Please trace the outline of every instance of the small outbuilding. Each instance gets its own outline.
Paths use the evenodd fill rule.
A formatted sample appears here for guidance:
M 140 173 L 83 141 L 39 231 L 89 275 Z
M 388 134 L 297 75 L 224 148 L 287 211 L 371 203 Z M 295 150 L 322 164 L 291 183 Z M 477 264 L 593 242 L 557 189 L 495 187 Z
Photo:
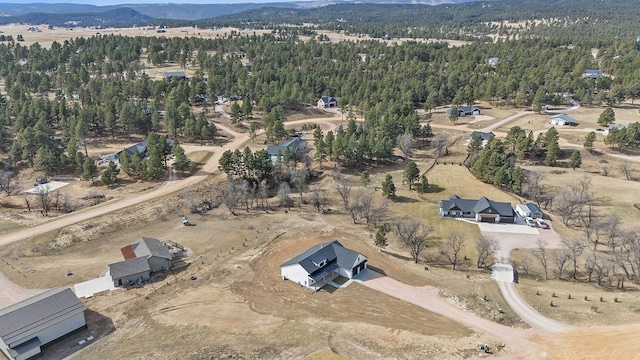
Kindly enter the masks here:
M 526 204 L 520 204 L 516 205 L 516 212 L 522 217 L 528 217 L 536 219 L 542 219 L 543 217 L 543 213 L 539 206 L 537 204 L 533 203 L 528 203 Z
M 31 358 L 41 353 L 41 347 L 77 330 L 86 327 L 85 311 L 86 307 L 76 296 L 70 288 L 57 287 L 43 292 L 0 310 L 0 350 L 9 360 L 22 360 Z
M 304 287 L 317 291 L 335 278 L 340 275 L 348 279 L 352 278 L 367 268 L 367 258 L 362 254 L 346 248 L 339 241 L 335 240 L 334 241 L 318 244 L 297 256 L 280 265 L 282 280 L 290 280 Z
M 551 117 L 549 121 L 550 124 L 555 125 L 563 126 L 568 125 L 573 125 L 576 121 L 571 117 L 565 114 L 559 114 Z
M 602 77 L 604 75 L 602 70 L 596 69 L 586 69 L 584 74 L 586 78 L 590 78 L 595 79 Z

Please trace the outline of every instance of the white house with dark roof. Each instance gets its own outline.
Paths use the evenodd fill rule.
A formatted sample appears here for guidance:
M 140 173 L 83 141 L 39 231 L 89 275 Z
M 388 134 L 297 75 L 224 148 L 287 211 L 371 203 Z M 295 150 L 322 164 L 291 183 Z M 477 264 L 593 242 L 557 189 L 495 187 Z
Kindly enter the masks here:
M 482 139 L 482 143 L 481 147 L 483 148 L 487 145 L 488 141 L 494 137 L 496 136 L 493 132 L 489 132 L 473 131 L 470 136 L 466 143 L 468 144 L 472 141 L 474 137 L 478 136 Z
M 586 78 L 592 78 L 594 79 L 602 77 L 604 75 L 602 70 L 596 69 L 587 69 L 584 74 Z
M 318 244 L 297 256 L 280 265 L 282 280 L 290 280 L 304 287 L 317 291 L 333 279 L 340 275 L 346 278 L 350 279 L 367 268 L 367 258 L 363 255 L 346 248 L 336 240 L 334 241 Z
M 85 312 L 86 308 L 69 288 L 58 287 L 46 291 L 9 306 L 0 310 L 0 350 L 9 360 L 23 360 L 39 355 L 41 351 L 41 346 L 45 345 L 70 333 L 86 326 Z
M 467 218 L 473 219 L 477 222 L 508 223 L 515 223 L 515 213 L 510 203 L 492 201 L 485 197 L 478 199 L 463 199 L 454 194 L 449 199 L 440 201 L 438 207 L 438 213 L 440 217 Z
M 140 283 L 148 281 L 153 272 L 158 272 L 167 270 L 171 268 L 171 263 L 172 255 L 168 246 L 157 239 L 142 237 L 130 245 L 121 248 L 121 252 L 125 260 L 120 262 L 114 263 L 109 265 L 110 274 L 115 286 L 123 286 L 136 283 Z
M 317 106 L 321 108 L 333 108 L 338 107 L 338 103 L 339 99 L 338 97 L 324 96 L 323 96 L 317 101 Z
M 458 112 L 458 116 L 461 117 L 478 115 L 482 114 L 480 108 L 473 106 L 460 106 L 458 107 L 457 108 Z M 453 109 L 448 109 L 447 108 L 446 113 L 447 116 L 451 116 L 451 110 Z

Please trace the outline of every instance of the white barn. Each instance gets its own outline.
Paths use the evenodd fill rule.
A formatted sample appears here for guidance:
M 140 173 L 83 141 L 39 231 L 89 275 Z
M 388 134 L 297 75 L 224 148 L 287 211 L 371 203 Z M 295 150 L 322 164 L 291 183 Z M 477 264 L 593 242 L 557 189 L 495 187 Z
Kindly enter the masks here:
M 558 125 L 562 126 L 566 125 L 570 125 L 574 124 L 575 120 L 571 117 L 565 114 L 557 114 L 559 115 L 555 115 L 550 118 L 549 123 L 553 125 Z
M 74 331 L 86 327 L 85 312 L 86 308 L 69 288 L 58 287 L 36 295 L 0 310 L 0 350 L 9 360 L 22 360 L 31 358 L 41 353 L 41 347 Z
M 340 275 L 348 279 L 351 279 L 366 268 L 367 258 L 363 255 L 344 247 L 336 239 L 334 241 L 318 244 L 299 255 L 280 265 L 282 280 L 290 280 L 304 287 L 317 291 L 333 279 Z

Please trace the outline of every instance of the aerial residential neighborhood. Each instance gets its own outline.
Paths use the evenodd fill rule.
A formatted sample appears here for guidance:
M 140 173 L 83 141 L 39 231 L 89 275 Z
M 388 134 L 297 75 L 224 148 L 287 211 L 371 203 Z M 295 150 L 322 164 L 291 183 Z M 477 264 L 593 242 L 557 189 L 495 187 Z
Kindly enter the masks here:
M 640 236 L 640 73 L 639 6 L 632 0 L 570 2 L 566 0 L 467 2 L 308 2 L 208 4 L 172 3 L 114 4 L 90 0 L 85 4 L 0 4 L 0 330 L 0 359 L 292 359 L 315 360 L 372 359 L 635 359 L 640 352 L 636 334 L 640 328 Z

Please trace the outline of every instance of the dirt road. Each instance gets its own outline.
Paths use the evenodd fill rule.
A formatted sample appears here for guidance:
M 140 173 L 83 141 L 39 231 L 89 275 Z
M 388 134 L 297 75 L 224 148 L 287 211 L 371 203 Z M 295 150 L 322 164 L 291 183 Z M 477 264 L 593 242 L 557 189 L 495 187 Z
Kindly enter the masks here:
M 491 336 L 495 337 L 497 342 L 502 342 L 509 347 L 509 352 L 525 353 L 526 354 L 531 345 L 528 340 L 530 336 L 534 335 L 534 331 L 508 327 L 498 324 L 477 316 L 470 312 L 466 312 L 450 304 L 440 297 L 439 293 L 439 289 L 431 286 L 417 287 L 411 286 L 375 272 L 368 270 L 368 274 L 363 273 L 361 283 L 370 288 L 391 296 L 421 307 L 427 310 L 455 320 L 469 327 L 483 332 Z M 520 358 L 532 358 L 524 356 Z M 514 354 L 519 358 L 519 354 Z
M 68 226 L 78 222 L 87 220 L 134 205 L 142 203 L 180 190 L 204 180 L 207 176 L 217 171 L 219 160 L 223 152 L 227 150 L 234 150 L 241 147 L 250 140 L 248 134 L 239 133 L 221 124 L 215 125 L 235 138 L 222 146 L 206 146 L 198 147 L 198 150 L 205 150 L 214 152 L 211 157 L 196 174 L 185 179 L 165 182 L 155 190 L 140 194 L 130 194 L 123 198 L 118 199 L 87 209 L 58 217 L 46 223 L 3 236 L 0 240 L 0 246 L 26 239 Z M 335 114 L 331 117 L 325 118 L 305 119 L 288 122 L 284 125 L 294 125 L 306 123 L 318 123 L 322 128 L 330 130 L 336 127 L 331 121 L 339 120 L 339 115 Z

